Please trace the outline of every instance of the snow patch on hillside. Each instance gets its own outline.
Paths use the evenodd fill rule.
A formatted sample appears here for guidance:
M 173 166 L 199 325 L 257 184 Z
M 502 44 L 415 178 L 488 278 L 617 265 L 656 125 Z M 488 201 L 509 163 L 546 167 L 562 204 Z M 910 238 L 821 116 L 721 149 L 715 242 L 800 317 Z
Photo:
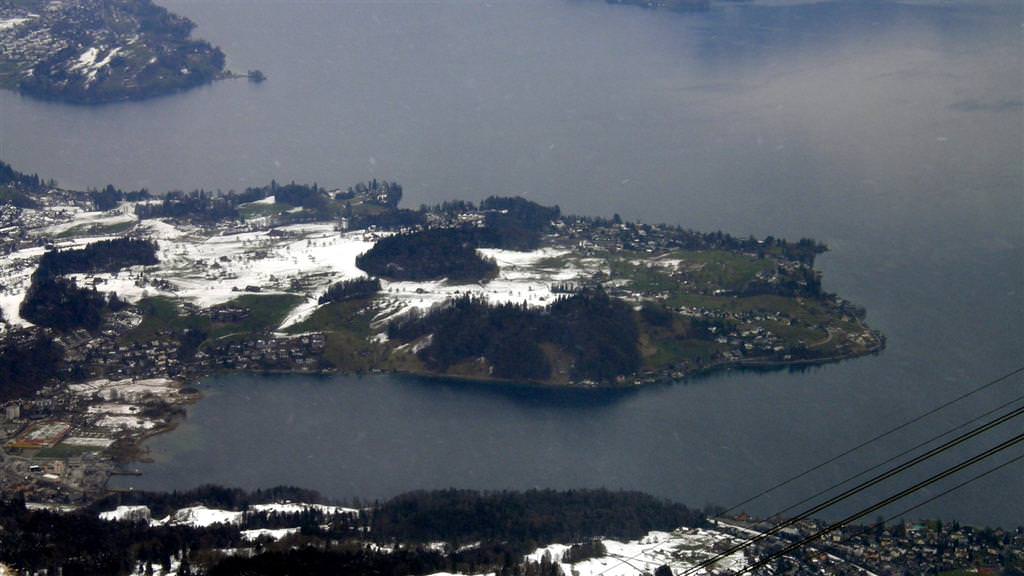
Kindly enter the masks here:
M 579 259 L 563 258 L 571 253 L 567 249 L 544 248 L 533 251 L 518 251 L 495 249 L 478 249 L 482 256 L 495 260 L 499 267 L 498 277 L 486 283 L 452 284 L 444 280 L 415 282 L 408 281 L 394 282 L 382 282 L 381 300 L 387 313 L 379 316 L 376 320 L 381 325 L 388 319 L 416 310 L 424 311 L 451 299 L 469 295 L 485 299 L 492 304 L 521 303 L 531 307 L 544 307 L 554 302 L 558 297 L 551 289 L 553 284 L 568 283 L 589 278 L 604 270 L 606 263 L 598 259 Z
M 296 514 L 304 512 L 308 510 L 314 510 L 328 515 L 341 514 L 358 514 L 360 510 L 338 506 L 315 504 L 285 502 L 283 503 L 259 504 L 249 506 L 250 511 L 259 513 L 282 514 Z
M 80 285 L 93 287 L 102 292 L 114 293 L 131 304 L 152 296 L 179 298 L 204 309 L 223 304 L 256 289 L 262 294 L 295 294 L 304 300 L 289 311 L 277 329 L 283 330 L 305 321 L 320 308 L 319 299 L 333 283 L 367 276 L 356 264 L 356 258 L 389 233 L 341 230 L 337 223 L 304 223 L 265 229 L 250 221 L 243 227 L 224 225 L 208 228 L 156 219 L 137 220 L 134 205 L 127 203 L 109 212 L 89 212 L 70 205 L 51 209 L 44 225 L 34 228 L 33 235 L 72 235 L 94 229 L 138 223 L 134 231 L 157 242 L 159 265 L 130 267 L 115 273 L 75 274 L 71 277 Z M 520 303 L 533 307 L 548 306 L 558 298 L 551 285 L 588 280 L 608 269 L 605 260 L 574 257 L 570 250 L 549 247 L 531 251 L 479 249 L 481 255 L 494 260 L 499 266 L 498 276 L 487 283 L 456 284 L 443 280 L 420 282 L 382 282 L 382 289 L 374 304 L 377 333 L 389 319 L 414 310 L 424 311 L 459 296 L 474 295 L 495 304 Z M 8 323 L 18 326 L 29 324 L 17 313 L 44 247 L 31 247 L 0 258 L 0 307 Z M 116 235 L 94 235 L 55 242 L 53 247 L 60 249 L 81 247 Z M 81 55 L 82 66 L 96 64 L 102 53 L 98 50 Z M 267 204 L 273 202 L 272 196 L 257 202 Z
M 95 47 L 90 47 L 78 57 L 77 61 L 69 67 L 69 71 L 74 72 L 79 72 L 87 77 L 87 82 L 92 82 L 95 78 L 98 71 L 109 65 L 111 61 L 122 49 L 121 47 L 116 47 L 108 51 L 103 58 L 98 61 L 96 61 L 102 49 Z
M 205 308 L 235 299 L 247 286 L 258 286 L 265 292 L 292 292 L 291 279 L 299 279 L 306 290 L 320 292 L 336 281 L 366 276 L 355 264 L 355 257 L 370 249 L 373 244 L 363 233 L 341 234 L 330 224 L 311 224 L 276 228 L 273 234 L 269 231 L 244 232 L 215 236 L 199 241 L 193 238 L 168 238 L 160 243 L 159 257 L 162 263 L 155 274 L 171 284 L 173 293 Z M 289 325 L 303 320 L 302 316 L 289 317 Z
M 214 509 L 199 505 L 178 510 L 168 517 L 158 521 L 154 521 L 155 524 L 174 525 L 186 525 L 194 527 L 207 527 L 216 524 L 238 524 L 242 521 L 244 513 L 240 512 Z
M 148 521 L 150 518 L 150 512 L 149 507 L 142 505 L 136 506 L 118 506 L 112 511 L 100 512 L 99 519 L 107 521 L 142 520 Z
M 569 545 L 555 544 L 538 549 L 525 557 L 528 561 L 539 562 L 545 558 L 560 565 L 562 572 L 567 576 L 641 576 L 646 573 L 652 573 L 661 565 L 668 565 L 675 574 L 683 573 L 714 556 L 715 545 L 724 541 L 734 541 L 729 535 L 712 530 L 698 529 L 681 529 L 670 533 L 657 531 L 651 532 L 641 539 L 627 542 L 612 540 L 602 540 L 607 552 L 605 556 L 571 564 L 561 562 Z M 711 567 L 715 573 L 740 570 L 747 564 L 742 552 L 737 552 L 717 562 Z M 693 574 L 704 575 L 713 573 L 703 569 Z
M 32 324 L 20 316 L 20 307 L 30 283 L 30 279 L 36 268 L 38 259 L 46 250 L 42 247 L 34 247 L 16 251 L 4 257 L 0 269 L 0 307 L 5 321 L 14 326 L 31 326 Z
M 246 541 L 254 541 L 262 537 L 268 537 L 276 541 L 293 534 L 299 533 L 300 529 L 298 528 L 284 528 L 280 529 L 260 529 L 244 530 L 240 532 L 242 539 Z
M 138 218 L 132 213 L 126 213 L 119 209 L 106 212 L 88 212 L 75 208 L 71 220 L 44 227 L 33 231 L 34 235 L 58 236 L 76 229 L 86 229 L 90 227 L 113 226 L 136 222 Z

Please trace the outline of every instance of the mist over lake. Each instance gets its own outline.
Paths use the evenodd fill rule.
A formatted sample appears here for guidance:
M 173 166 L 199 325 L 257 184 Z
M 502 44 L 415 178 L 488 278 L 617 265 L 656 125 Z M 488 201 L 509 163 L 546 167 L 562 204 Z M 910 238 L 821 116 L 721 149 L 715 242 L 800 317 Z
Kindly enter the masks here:
M 37 101 L 0 92 L 0 157 L 17 168 L 76 188 L 231 189 L 293 180 L 341 187 L 374 177 L 402 182 L 407 205 L 515 194 L 571 212 L 679 224 L 700 230 L 823 240 L 832 250 L 818 259 L 826 288 L 868 308 L 868 322 L 889 338 L 883 354 L 800 372 L 729 372 L 696 381 L 623 393 L 506 388 L 401 378 L 231 375 L 203 382 L 204 398 L 177 431 L 148 441 L 155 463 L 143 466 L 144 476 L 121 481 L 140 488 L 180 489 L 211 481 L 250 488 L 286 483 L 318 489 L 330 496 L 374 498 L 430 487 L 507 488 L 598 486 L 639 489 L 694 505 L 735 503 L 777 481 L 1019 366 L 1024 358 L 1024 9 L 1018 2 L 764 2 L 716 4 L 708 14 L 671 14 L 581 0 L 391 2 L 173 1 L 162 4 L 200 24 L 195 34 L 223 47 L 232 70 L 261 69 L 269 80 L 259 85 L 235 79 L 162 99 L 89 108 Z M 1022 394 L 1024 379 L 1016 377 L 747 508 L 763 515 Z M 1016 526 L 1024 516 L 1024 484 L 1019 463 L 915 512 L 914 516 Z M 960 448 L 917 474 L 920 478 L 1010 436 L 1006 430 Z M 910 484 L 889 483 L 851 506 Z

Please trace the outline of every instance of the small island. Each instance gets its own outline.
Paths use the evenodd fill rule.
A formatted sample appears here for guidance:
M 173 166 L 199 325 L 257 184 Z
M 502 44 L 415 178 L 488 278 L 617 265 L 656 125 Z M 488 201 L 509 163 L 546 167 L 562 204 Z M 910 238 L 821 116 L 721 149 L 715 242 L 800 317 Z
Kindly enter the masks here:
M 0 87 L 16 90 L 33 97 L 79 104 L 97 104 L 154 97 L 192 88 L 223 78 L 239 77 L 225 70 L 225 56 L 221 50 L 205 41 L 191 38 L 195 24 L 189 19 L 174 14 L 148 0 L 69 0 L 53 3 L 42 0 L 20 0 L 0 4 Z M 262 72 L 252 71 L 245 76 L 256 82 L 264 80 Z
M 203 190 L 155 195 L 146 190 L 71 191 L 0 163 L 0 402 L 6 402 L 9 462 L 25 464 L 92 453 L 102 455 L 85 466 L 103 480 L 119 463 L 138 458 L 140 440 L 173 427 L 198 393 L 191 385 L 207 375 L 228 372 L 389 373 L 512 384 L 586 388 L 627 387 L 674 382 L 725 369 L 783 369 L 842 360 L 881 351 L 885 338 L 864 323 L 865 310 L 824 289 L 813 262 L 826 246 L 809 239 L 753 238 L 610 218 L 570 215 L 523 198 L 492 196 L 478 202 L 459 200 L 414 209 L 401 208 L 402 185 L 374 179 L 345 189 L 290 183 L 215 194 Z M 102 488 L 101 481 L 59 486 L 61 497 L 81 498 Z

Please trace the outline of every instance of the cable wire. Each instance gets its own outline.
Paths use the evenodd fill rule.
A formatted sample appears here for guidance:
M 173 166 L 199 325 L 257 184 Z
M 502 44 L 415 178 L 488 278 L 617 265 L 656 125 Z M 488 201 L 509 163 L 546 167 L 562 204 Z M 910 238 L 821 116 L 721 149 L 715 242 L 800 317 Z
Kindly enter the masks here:
M 748 566 L 736 573 L 736 576 L 753 571 L 780 557 L 784 556 L 818 539 L 825 534 L 851 523 L 886 506 L 956 473 L 1017 444 L 1024 441 L 1024 433 L 1021 433 L 973 457 L 959 463 L 880 501 L 822 529 Z M 702 563 L 701 568 L 705 567 L 709 564 Z
M 791 510 L 835 489 L 902 457 L 941 438 L 961 429 L 988 416 L 1002 409 L 1024 400 L 1024 394 L 1010 401 L 1002 404 L 951 429 L 945 431 L 926 440 L 850 477 L 835 483 L 828 487 L 791 505 L 786 508 L 768 516 L 768 518 L 780 517 Z
M 952 405 L 1024 372 L 1023 365 L 983 384 L 867 440 L 802 472 L 772 486 L 724 511 L 720 515 L 725 515 L 751 502 L 846 456 L 912 425 Z M 815 497 L 853 480 L 924 445 L 955 431 L 1008 405 L 1012 405 L 1024 397 L 1018 398 L 1002 405 L 932 438 L 883 462 L 872 467 L 784 510 L 785 512 Z M 594 575 L 601 576 L 630 560 L 638 558 L 655 546 L 643 549 L 629 558 L 622 559 L 617 563 Z M 778 526 L 778 531 L 787 526 Z M 683 576 L 689 575 L 692 570 L 686 572 Z M 771 534 L 764 533 L 765 538 Z M 1012 413 L 1016 416 L 1019 411 Z
M 1024 365 L 1007 373 L 923 413 L 840 453 L 828 459 L 766 489 L 727 509 L 722 515 L 727 515 L 737 509 L 834 462 L 869 445 L 908 427 L 954 404 L 1004 381 L 1024 371 Z
M 809 509 L 790 519 L 778 523 L 768 530 L 746 540 L 683 573 L 682 576 L 687 576 L 702 568 L 779 532 L 783 529 L 809 517 L 900 473 L 937 455 L 963 443 L 1008 421 L 1024 414 L 1024 407 L 1020 407 L 1000 417 L 961 435 L 908 461 L 871 478 Z
M 912 506 L 891 515 L 883 520 L 863 529 L 856 533 L 843 539 L 840 543 L 844 543 L 868 533 L 890 522 L 924 506 L 949 494 L 1002 469 L 1024 459 L 1024 453 L 1016 457 L 986 471 L 947 489 Z

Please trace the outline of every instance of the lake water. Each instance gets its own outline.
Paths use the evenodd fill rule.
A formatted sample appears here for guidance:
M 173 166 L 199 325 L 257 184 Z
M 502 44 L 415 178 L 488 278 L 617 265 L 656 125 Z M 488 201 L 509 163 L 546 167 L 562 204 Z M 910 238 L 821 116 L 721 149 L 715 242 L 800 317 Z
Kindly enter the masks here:
M 268 82 L 227 81 L 172 97 L 91 109 L 43 103 L 0 92 L 0 158 L 72 187 L 233 188 L 293 179 L 340 187 L 375 176 L 403 182 L 408 205 L 508 193 L 562 206 L 565 211 L 677 223 L 697 229 L 824 240 L 833 250 L 819 260 L 827 288 L 869 308 L 869 322 L 890 337 L 884 354 L 799 373 L 729 373 L 688 383 L 623 393 L 502 388 L 389 377 L 229 376 L 205 381 L 206 396 L 178 431 L 147 443 L 156 459 L 132 485 L 167 490 L 211 481 L 251 488 L 289 482 L 339 497 L 386 497 L 416 487 L 508 488 L 598 486 L 640 489 L 698 506 L 710 502 L 727 505 L 1024 363 L 1024 9 L 1019 2 L 759 2 L 717 5 L 711 13 L 675 15 L 582 0 L 386 2 L 380 1 L 174 0 L 163 4 L 199 22 L 196 34 L 224 47 L 233 70 L 262 69 Z M 1017 377 L 747 508 L 757 513 L 772 513 L 811 488 L 825 485 L 1023 393 L 1024 379 Z M 1024 522 L 1024 466 L 1017 464 L 913 513 L 1004 525 Z M 962 448 L 934 466 L 948 465 L 996 441 L 996 435 Z M 876 495 L 903 487 L 904 481 L 885 485 Z

